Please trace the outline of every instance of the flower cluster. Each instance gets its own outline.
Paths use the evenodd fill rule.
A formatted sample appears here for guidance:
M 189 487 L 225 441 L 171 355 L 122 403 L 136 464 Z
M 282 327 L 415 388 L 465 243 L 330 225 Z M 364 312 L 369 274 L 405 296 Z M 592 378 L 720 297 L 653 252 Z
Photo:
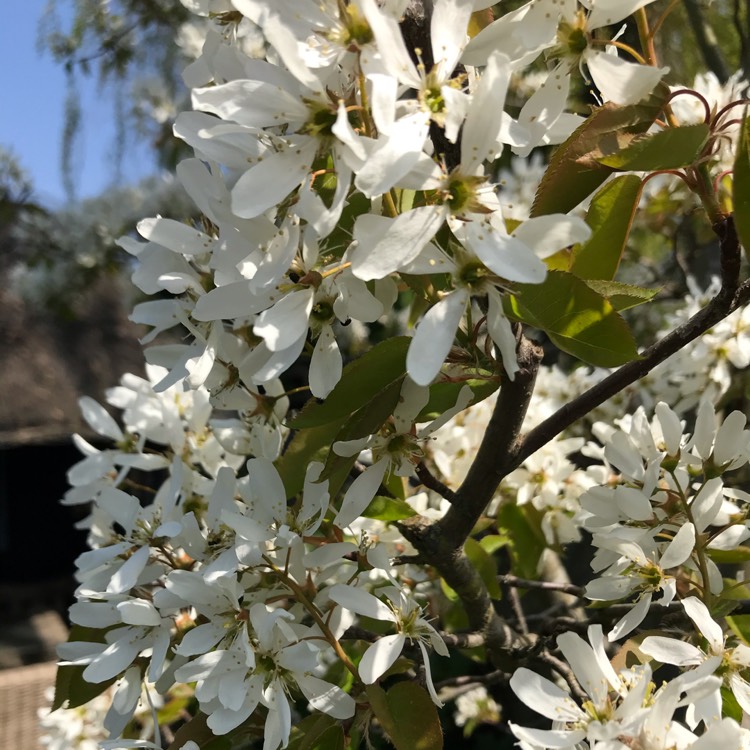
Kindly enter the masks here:
M 652 376 L 633 415 L 631 393 L 623 393 L 504 473 L 474 516 L 455 501 L 462 480 L 477 470 L 476 455 L 495 405 L 494 390 L 523 384 L 533 366 L 524 356 L 523 324 L 546 330 L 561 349 L 606 366 L 637 357 L 636 345 L 608 349 L 588 328 L 630 335 L 614 304 L 619 296 L 631 304 L 632 287 L 570 270 L 601 227 L 595 207 L 585 219 L 564 209 L 532 210 L 519 162 L 500 193 L 494 162 L 507 146 L 524 158 L 537 146 L 560 144 L 585 122 L 566 110 L 571 79 L 581 71 L 618 118 L 656 89 L 666 69 L 617 56 L 629 46 L 603 34 L 653 0 L 533 0 L 489 23 L 484 0 L 435 0 L 422 28 L 427 42 L 418 49 L 409 38 L 406 2 L 366 0 L 183 0 L 200 19 L 184 33 L 205 36 L 186 74 L 194 110 L 178 116 L 173 129 L 196 153 L 176 167 L 179 179 L 201 214 L 192 224 L 154 216 L 119 244 L 136 259 L 132 282 L 151 299 L 136 305 L 132 320 L 147 326 L 147 379 L 128 375 L 106 397 L 122 414 L 123 428 L 92 398 L 80 401 L 85 420 L 100 442 L 75 437 L 84 458 L 70 469 L 66 504 L 89 504 L 89 550 L 79 557 L 71 640 L 59 649 L 63 664 L 103 691 L 116 682 L 104 725 L 112 734 L 105 747 L 159 747 L 159 737 L 132 739 L 129 727 L 141 699 L 189 684 L 209 730 L 219 736 L 261 731 L 264 750 L 288 746 L 300 710 L 326 713 L 332 732 L 398 724 L 385 681 L 410 674 L 427 713 L 448 698 L 433 685 L 431 656 L 448 656 L 448 618 L 433 625 L 447 594 L 472 609 L 466 643 L 489 649 L 514 639 L 493 623 L 491 596 L 500 597 L 493 551 L 508 546 L 517 558 L 522 542 L 505 529 L 486 533 L 512 504 L 535 547 L 557 549 L 590 533 L 596 550 L 587 599 L 630 606 L 608 631 L 591 625 L 588 644 L 570 631 L 556 641 L 586 699 L 580 707 L 563 689 L 524 667 L 510 683 L 520 700 L 554 721 L 552 730 L 510 725 L 524 747 L 671 748 L 746 741 L 735 717 L 718 720 L 720 697 L 730 689 L 741 710 L 750 705 L 746 645 L 725 636 L 709 605 L 725 595 L 720 556 L 750 537 L 744 493 L 725 487 L 725 476 L 750 460 L 750 433 L 738 411 L 719 421 L 711 401 L 728 388 L 721 363 L 748 364 L 740 310 L 698 341 L 708 352 L 680 381 Z M 642 643 L 640 666 L 617 670 L 605 649 L 643 624 L 655 602 L 674 611 L 680 603 L 709 646 L 653 636 Z M 568 374 L 558 365 L 540 368 L 524 428 L 538 426 L 604 377 L 604 371 L 581 368 Z M 413 335 L 393 337 L 345 368 L 349 325 L 365 336 L 394 320 Z M 592 153 L 575 153 L 572 170 L 606 179 L 604 145 L 584 140 Z M 512 78 L 535 64 L 545 68 L 539 88 L 509 106 Z M 453 548 L 435 543 L 442 524 L 466 512 L 467 534 Z M 555 298 L 562 311 L 550 324 L 544 292 L 555 277 L 566 281 L 572 300 Z M 657 688 L 649 659 L 693 669 Z M 487 696 L 475 714 L 462 707 L 461 720 L 499 722 L 501 712 Z M 536 655 L 518 598 L 512 601 L 525 653 Z M 642 136 L 667 104 L 661 85 L 661 104 L 623 136 Z M 454 562 L 459 571 L 456 591 L 437 581 Z M 696 428 L 687 435 L 680 419 L 697 405 Z M 293 399 L 306 390 L 315 398 L 299 409 Z

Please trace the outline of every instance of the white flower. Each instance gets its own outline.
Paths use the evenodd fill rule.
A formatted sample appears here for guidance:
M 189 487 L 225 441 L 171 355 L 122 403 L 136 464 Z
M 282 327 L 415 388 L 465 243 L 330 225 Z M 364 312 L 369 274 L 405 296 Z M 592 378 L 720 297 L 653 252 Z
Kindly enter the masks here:
M 432 682 L 426 643 L 443 656 L 448 656 L 448 650 L 439 634 L 421 615 L 421 606 L 403 590 L 391 586 L 380 590 L 386 598 L 386 603 L 360 588 L 347 585 L 337 584 L 329 589 L 329 595 L 332 600 L 351 612 L 376 619 L 393 622 L 398 630 L 396 634 L 381 637 L 367 649 L 359 665 L 359 672 L 365 684 L 372 684 L 389 669 L 399 656 L 407 641 L 417 643 L 422 654 L 426 675 L 427 688 L 433 700 L 439 707 L 443 704 L 438 698 Z
M 641 645 L 641 651 L 662 663 L 685 667 L 704 664 L 713 671 L 721 669 L 721 675 L 726 686 L 731 690 L 739 704 L 746 713 L 750 714 L 750 684 L 739 674 L 750 667 L 750 648 L 741 643 L 731 648 L 727 647 L 725 638 L 720 625 L 712 618 L 706 605 L 696 597 L 687 597 L 681 601 L 685 611 L 708 644 L 708 648 L 705 652 L 690 643 L 662 636 L 647 636 Z M 701 719 L 709 723 L 721 712 L 721 697 L 717 687 L 716 691 L 695 703 L 688 717 L 695 726 Z

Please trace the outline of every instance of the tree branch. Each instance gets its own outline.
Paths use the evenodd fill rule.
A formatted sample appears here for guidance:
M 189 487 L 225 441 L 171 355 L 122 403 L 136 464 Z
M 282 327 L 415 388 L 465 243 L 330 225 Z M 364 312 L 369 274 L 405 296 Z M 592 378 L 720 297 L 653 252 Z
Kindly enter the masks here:
M 492 498 L 500 482 L 514 466 L 511 458 L 516 452 L 522 426 L 533 391 L 536 377 L 543 354 L 541 347 L 522 336 L 517 349 L 519 369 L 513 381 L 505 381 L 502 386 L 490 421 L 476 456 L 463 483 L 456 492 L 452 506 L 447 513 L 436 525 L 449 544 L 456 548 L 462 545 Z
M 644 351 L 640 358 L 626 364 L 576 398 L 564 405 L 520 440 L 510 461 L 511 468 L 515 468 L 579 419 L 639 379 L 750 300 L 750 281 L 738 285 L 740 262 L 740 249 L 732 218 L 728 217 L 713 228 L 721 239 L 721 263 L 722 287 L 716 296 L 702 309 L 686 322 Z

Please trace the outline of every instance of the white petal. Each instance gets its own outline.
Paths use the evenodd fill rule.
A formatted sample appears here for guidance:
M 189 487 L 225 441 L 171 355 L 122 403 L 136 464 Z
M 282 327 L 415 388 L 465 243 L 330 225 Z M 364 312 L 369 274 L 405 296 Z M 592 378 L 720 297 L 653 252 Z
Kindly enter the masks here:
M 639 625 L 645 618 L 651 603 L 652 597 L 650 592 L 642 596 L 640 600 L 634 605 L 628 613 L 619 620 L 608 634 L 608 640 L 611 642 L 618 640 L 629 633 Z
M 570 722 L 577 721 L 583 718 L 583 712 L 572 699 L 569 694 L 547 679 L 526 668 L 522 667 L 515 671 L 510 680 L 510 686 L 522 702 L 542 715 L 552 720 Z
M 695 543 L 695 528 L 692 523 L 685 523 L 678 531 L 670 542 L 663 554 L 660 561 L 661 567 L 665 570 L 678 566 L 685 562 L 690 556 L 693 550 Z
M 148 601 L 140 599 L 128 600 L 117 604 L 117 608 L 121 616 L 124 623 L 135 625 L 155 626 L 161 624 L 161 617 L 159 613 L 152 603 Z
M 407 371 L 416 384 L 425 386 L 430 384 L 439 371 L 452 346 L 456 331 L 464 313 L 469 296 L 468 290 L 460 289 L 450 293 L 431 308 L 419 323 L 407 354 Z
M 661 636 L 649 636 L 641 643 L 640 650 L 644 653 L 662 663 L 680 666 L 698 665 L 704 661 L 706 655 L 692 644 Z
M 467 41 L 467 28 L 473 8 L 473 0 L 437 0 L 432 11 L 431 28 L 431 39 L 434 62 L 438 69 L 438 78 L 442 80 L 449 77 L 453 71 Z
M 232 190 L 231 195 L 232 213 L 242 218 L 254 218 L 281 202 L 297 187 L 303 182 L 311 169 L 317 146 L 315 140 L 306 138 L 297 145 L 291 145 L 282 151 L 268 155 L 241 176 Z
M 509 722 L 510 727 L 515 736 L 523 742 L 530 744 L 523 746 L 531 750 L 552 750 L 579 747 L 578 743 L 585 739 L 587 730 L 543 730 L 520 726 Z
M 515 375 L 519 370 L 516 353 L 517 341 L 510 323 L 503 312 L 502 296 L 496 288 L 492 287 L 488 291 L 488 306 L 487 325 L 490 336 L 495 344 L 499 349 L 503 366 L 511 381 L 515 379 Z
M 293 95 L 276 85 L 262 81 L 244 79 L 205 88 L 194 89 L 192 93 L 193 109 L 214 114 L 225 120 L 232 120 L 246 126 L 261 128 L 292 121 L 304 122 L 310 113 L 300 97 Z
M 255 334 L 263 338 L 269 350 L 273 352 L 280 352 L 292 345 L 302 335 L 306 332 L 313 305 L 314 297 L 314 290 L 309 288 L 291 292 L 280 299 L 274 306 L 263 311 L 259 316 L 253 328 Z
M 382 278 L 415 260 L 443 223 L 446 212 L 441 206 L 423 206 L 404 213 L 393 219 L 367 214 L 359 217 L 354 228 L 354 237 L 358 244 L 351 255 L 352 271 L 355 276 L 365 281 Z
M 389 464 L 389 459 L 385 457 L 368 468 L 356 478 L 345 494 L 341 507 L 335 519 L 335 524 L 344 529 L 360 516 L 375 496 L 384 476 Z
M 326 398 L 340 380 L 343 366 L 341 354 L 332 329 L 330 325 L 325 325 L 319 336 L 314 348 L 311 360 L 309 374 L 309 384 L 311 392 L 316 398 Z
M 348 719 L 355 713 L 356 705 L 351 696 L 346 693 L 340 688 L 314 676 L 296 674 L 296 681 L 300 688 L 314 708 L 340 720 Z
M 384 603 L 371 594 L 359 588 L 342 584 L 336 584 L 327 590 L 331 600 L 339 604 L 346 609 L 360 615 L 380 620 L 395 622 L 395 616 L 391 609 Z
M 382 637 L 370 646 L 361 659 L 359 666 L 359 671 L 364 684 L 372 684 L 393 665 L 403 649 L 405 642 L 405 636 L 399 633 Z
M 591 229 L 583 220 L 578 217 L 559 214 L 554 214 L 532 218 L 527 220 L 512 232 L 512 236 L 518 239 L 531 248 L 538 257 L 543 259 L 566 247 L 579 243 L 585 242 L 591 235 Z
M 621 105 L 636 104 L 649 94 L 668 71 L 668 68 L 659 68 L 629 62 L 603 51 L 594 51 L 589 49 L 586 53 L 585 60 L 592 78 L 605 101 L 610 101 Z
M 724 641 L 723 632 L 721 626 L 712 619 L 709 610 L 701 600 L 696 597 L 687 597 L 681 601 L 686 612 L 709 643 L 714 654 L 717 655 L 722 654 L 724 649 Z
M 493 52 L 488 61 L 473 97 L 472 102 L 463 127 L 461 138 L 461 169 L 468 174 L 474 174 L 484 161 L 493 159 L 498 154 L 498 138 L 502 121 L 497 115 L 505 109 L 505 99 L 511 75 L 510 60 L 501 52 Z
M 407 174 L 417 162 L 422 151 L 429 129 L 429 116 L 421 111 L 402 118 L 394 123 L 389 136 L 381 136 L 376 147 L 370 154 L 355 178 L 355 185 L 367 198 L 383 194 L 396 185 L 403 176 Z
M 714 477 L 706 482 L 701 488 L 698 494 L 691 502 L 691 508 L 693 517 L 697 531 L 701 533 L 710 525 L 714 522 L 724 502 L 723 489 L 724 489 L 721 477 Z
M 472 221 L 466 225 L 466 245 L 489 269 L 506 280 L 527 283 L 540 283 L 545 279 L 547 270 L 545 265 L 524 242 L 499 231 L 487 221 Z
M 145 546 L 138 549 L 118 570 L 113 576 L 107 588 L 107 593 L 124 593 L 130 590 L 134 586 L 149 560 L 150 551 L 149 547 Z
M 94 431 L 103 436 L 108 437 L 115 441 L 121 441 L 124 437 L 122 430 L 112 416 L 97 402 L 93 399 L 87 396 L 83 396 L 79 400 L 78 404 L 84 419 Z

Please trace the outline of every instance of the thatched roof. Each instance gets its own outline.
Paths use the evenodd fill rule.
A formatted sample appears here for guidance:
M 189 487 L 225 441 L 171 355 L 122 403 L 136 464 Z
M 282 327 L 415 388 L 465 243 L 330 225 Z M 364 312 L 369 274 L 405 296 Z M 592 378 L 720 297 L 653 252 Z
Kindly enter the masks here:
M 123 293 L 117 280 L 110 277 L 101 279 L 74 303 L 75 319 L 67 319 L 34 309 L 11 291 L 0 286 L 0 447 L 67 440 L 72 432 L 88 432 L 80 417 L 77 399 L 86 394 L 103 402 L 105 389 L 115 385 L 124 372 L 143 372 L 143 357 L 137 340 L 138 330 L 127 318 Z

